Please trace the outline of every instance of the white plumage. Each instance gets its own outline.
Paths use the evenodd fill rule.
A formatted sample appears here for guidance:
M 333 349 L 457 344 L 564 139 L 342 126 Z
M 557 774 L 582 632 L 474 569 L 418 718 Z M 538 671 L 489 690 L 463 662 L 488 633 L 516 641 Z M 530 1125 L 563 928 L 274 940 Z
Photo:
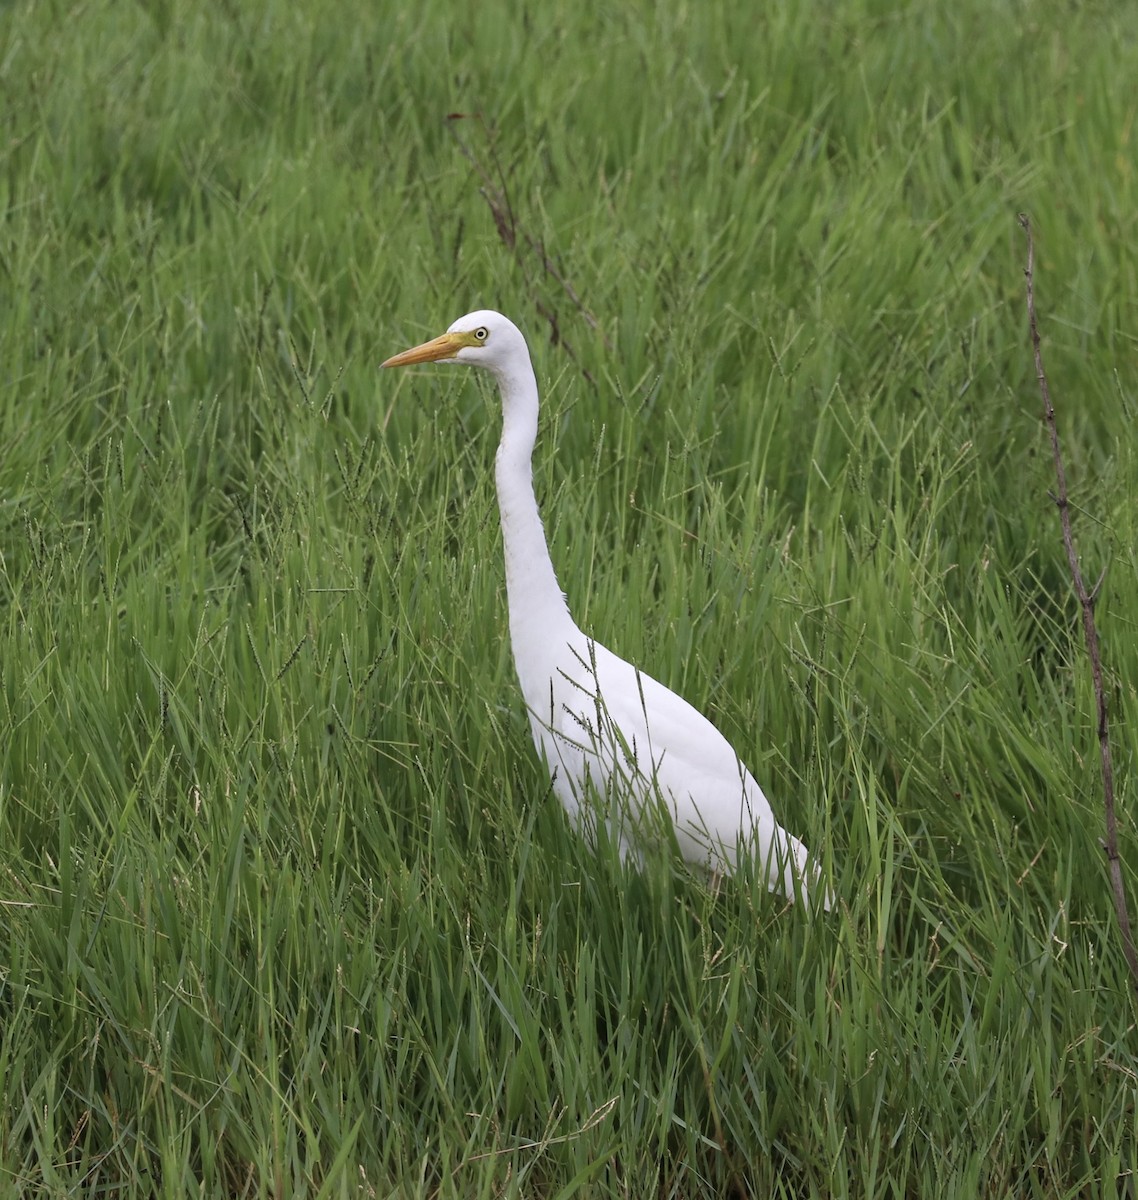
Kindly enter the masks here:
M 821 889 L 818 869 L 802 843 L 778 825 L 764 794 L 729 743 L 707 719 L 676 694 L 584 634 L 573 621 L 554 573 L 532 485 L 532 455 L 538 428 L 538 392 L 527 344 L 517 326 L 496 311 L 480 310 L 458 319 L 442 336 L 386 360 L 384 367 L 426 362 L 454 362 L 482 367 L 494 374 L 501 393 L 503 425 L 496 461 L 496 480 L 504 547 L 512 651 L 535 742 L 552 773 L 554 789 L 570 816 L 589 835 L 602 820 L 625 853 L 641 855 L 655 842 L 668 839 L 667 822 L 685 859 L 715 872 L 731 873 L 742 855 L 758 855 L 769 887 L 791 898 Z M 822 905 L 830 908 L 830 892 L 822 888 Z

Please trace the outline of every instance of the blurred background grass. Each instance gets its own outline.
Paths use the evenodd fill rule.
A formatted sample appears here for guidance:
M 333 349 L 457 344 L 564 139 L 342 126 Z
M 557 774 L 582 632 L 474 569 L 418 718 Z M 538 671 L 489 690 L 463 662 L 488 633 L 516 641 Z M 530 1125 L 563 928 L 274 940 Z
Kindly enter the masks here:
M 1135 875 L 1128 811 L 1135 744 L 1135 192 L 1136 36 L 1123 6 L 1018 3 L 530 6 L 118 3 L 8 5 L 0 16 L 0 572 L 4 621 L 0 775 L 0 1179 L 11 1194 L 518 1196 L 1133 1195 L 1136 1060 L 1130 1001 L 1103 869 L 1093 702 L 1058 531 L 1023 308 L 1021 209 L 1036 222 L 1038 298 L 1087 575 L 1110 563 L 1098 611 L 1110 676 L 1127 882 Z M 503 309 L 528 332 L 545 404 L 535 472 L 559 577 L 583 626 L 699 705 L 747 758 L 785 824 L 822 855 L 842 912 L 815 924 L 742 878 L 716 898 L 667 862 L 634 874 L 572 838 L 532 750 L 511 670 L 491 465 L 498 424 L 492 395 L 456 372 L 378 378 L 377 362 L 485 304 Z

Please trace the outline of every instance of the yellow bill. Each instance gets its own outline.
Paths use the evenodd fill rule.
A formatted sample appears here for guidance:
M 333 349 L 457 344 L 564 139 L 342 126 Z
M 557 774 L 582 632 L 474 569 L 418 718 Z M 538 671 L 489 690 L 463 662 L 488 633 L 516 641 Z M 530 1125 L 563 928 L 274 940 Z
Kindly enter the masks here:
M 381 367 L 394 367 L 446 360 L 452 358 L 463 348 L 480 344 L 474 334 L 467 332 L 447 332 L 432 340 L 399 353 L 382 362 Z

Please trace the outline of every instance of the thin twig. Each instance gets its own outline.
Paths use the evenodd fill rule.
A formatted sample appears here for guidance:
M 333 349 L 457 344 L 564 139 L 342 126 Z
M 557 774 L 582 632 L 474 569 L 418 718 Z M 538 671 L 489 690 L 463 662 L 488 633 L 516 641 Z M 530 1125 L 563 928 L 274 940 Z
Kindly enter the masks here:
M 495 150 L 492 138 L 480 114 L 475 114 L 481 125 L 488 144 L 499 182 L 493 183 L 486 168 L 456 132 L 455 139 L 462 153 L 474 167 L 483 182 L 483 194 L 491 208 L 500 233 L 509 248 L 514 249 L 519 232 L 539 260 L 543 269 L 563 290 L 589 326 L 601 335 L 607 349 L 611 350 L 612 346 L 599 321 L 580 298 L 572 285 L 562 274 L 551 258 L 543 240 L 531 233 L 517 219 L 510 200 L 506 178 Z M 449 114 L 454 121 L 466 114 Z
M 450 113 L 448 117 L 452 134 L 460 151 L 471 165 L 481 181 L 480 193 L 490 209 L 499 237 L 521 266 L 528 279 L 529 274 L 521 252 L 521 243 L 527 245 L 540 264 L 542 271 L 558 285 L 587 324 L 600 335 L 607 349 L 612 352 L 612 346 L 599 321 L 583 302 L 570 282 L 566 279 L 552 259 L 543 240 L 530 232 L 519 220 L 511 200 L 505 172 L 498 157 L 491 133 L 480 113 Z M 493 173 L 457 131 L 456 121 L 470 118 L 478 121 L 488 146 Z M 562 333 L 556 310 L 538 298 L 535 306 L 549 324 L 552 344 L 562 346 L 579 363 L 577 353 Z M 595 387 L 595 380 L 583 366 L 582 371 L 590 385 Z
M 1098 719 L 1097 726 L 1104 793 L 1106 838 L 1103 847 L 1107 857 L 1115 907 L 1121 935 L 1123 952 L 1130 970 L 1133 985 L 1138 991 L 1138 953 L 1135 949 L 1125 894 L 1118 844 L 1112 760 L 1108 729 L 1108 716 L 1098 635 L 1094 614 L 1095 601 L 1102 579 L 1088 592 L 1081 570 L 1071 528 L 1070 505 L 1054 409 L 1042 359 L 1033 288 L 1034 248 L 1030 220 L 1026 214 L 1020 214 L 1018 219 L 1025 232 L 1027 241 L 1027 263 L 1025 271 L 1027 307 L 1037 380 L 1040 387 L 1053 455 L 1058 491 L 1053 498 L 1059 510 L 1064 545 L 1074 586 L 1082 611 L 1084 635 L 1091 667 Z

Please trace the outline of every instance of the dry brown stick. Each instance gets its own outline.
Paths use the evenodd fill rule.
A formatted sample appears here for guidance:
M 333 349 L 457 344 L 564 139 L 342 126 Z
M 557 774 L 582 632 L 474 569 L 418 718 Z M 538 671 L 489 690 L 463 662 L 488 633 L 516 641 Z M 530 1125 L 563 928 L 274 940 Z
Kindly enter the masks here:
M 519 235 L 539 262 L 542 270 L 559 286 L 589 326 L 599 333 L 607 349 L 611 351 L 612 346 L 599 321 L 580 298 L 574 287 L 561 273 L 551 258 L 543 240 L 530 232 L 517 218 L 510 199 L 506 177 L 496 153 L 492 136 L 480 113 L 450 113 L 448 117 L 452 134 L 460 151 L 472 166 L 481 181 L 480 193 L 490 209 L 500 238 L 526 271 L 519 248 Z M 478 121 L 486 138 L 497 179 L 457 131 L 454 122 L 471 117 Z M 574 360 L 579 362 L 577 354 L 562 333 L 555 309 L 537 300 L 538 311 L 549 323 L 553 345 L 563 345 Z M 596 386 L 592 376 L 581 368 L 591 386 Z
M 559 285 L 590 327 L 600 334 L 608 350 L 613 349 L 598 319 L 583 302 L 572 285 L 562 274 L 551 258 L 543 240 L 532 233 L 517 221 L 510 201 L 505 176 L 497 157 L 491 136 L 480 114 L 474 114 L 481 123 L 497 173 L 499 184 L 494 184 L 488 171 L 467 144 L 455 132 L 455 138 L 460 150 L 476 170 L 483 182 L 482 194 L 491 208 L 500 234 L 510 249 L 515 249 L 519 232 L 540 262 L 543 270 Z M 449 114 L 453 122 L 466 114 Z
M 1121 935 L 1123 952 L 1130 970 L 1133 985 L 1138 991 L 1138 957 L 1133 940 L 1119 855 L 1112 760 L 1109 737 L 1107 703 L 1094 609 L 1101 578 L 1092 591 L 1088 591 L 1081 570 L 1071 528 L 1070 505 L 1054 409 L 1043 364 L 1034 297 L 1034 246 L 1030 221 L 1027 214 L 1020 214 L 1018 219 L 1025 232 L 1027 241 L 1027 263 L 1025 271 L 1028 316 L 1037 379 L 1043 400 L 1045 418 L 1049 433 L 1057 482 L 1057 494 L 1053 497 L 1060 513 L 1063 541 L 1075 590 L 1082 612 L 1084 635 L 1091 666 L 1098 721 L 1097 726 L 1104 793 L 1106 837 L 1103 846 L 1107 857 L 1115 907 Z

